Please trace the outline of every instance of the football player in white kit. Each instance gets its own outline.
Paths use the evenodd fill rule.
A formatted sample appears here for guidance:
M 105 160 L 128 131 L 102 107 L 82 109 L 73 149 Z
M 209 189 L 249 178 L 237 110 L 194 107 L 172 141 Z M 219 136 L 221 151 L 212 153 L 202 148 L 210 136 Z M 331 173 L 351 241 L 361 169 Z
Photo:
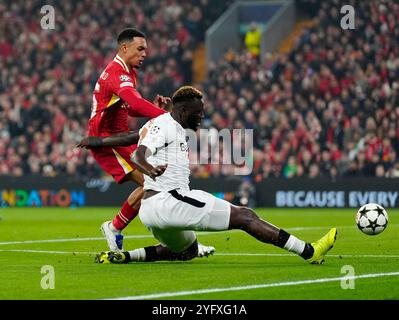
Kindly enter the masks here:
M 198 190 L 189 190 L 189 160 L 185 129 L 197 130 L 204 115 L 203 109 L 204 105 L 202 93 L 194 87 L 184 86 L 177 90 L 172 97 L 173 108 L 171 113 L 164 114 L 147 122 L 140 131 L 139 145 L 132 157 L 133 162 L 140 171 L 144 173 L 145 180 L 144 187 L 145 192 L 142 201 L 139 216 L 142 222 L 153 234 L 160 244 L 130 251 L 117 252 L 109 251 L 100 253 L 96 257 L 97 262 L 104 263 L 150 262 L 164 260 L 189 260 L 198 256 L 198 246 L 195 231 L 221 231 L 233 229 L 241 229 L 260 241 L 274 245 L 297 254 L 312 264 L 320 264 L 324 262 L 325 254 L 332 248 L 338 231 L 333 227 L 324 237 L 313 243 L 308 243 L 263 220 L 250 208 L 233 205 L 204 191 Z

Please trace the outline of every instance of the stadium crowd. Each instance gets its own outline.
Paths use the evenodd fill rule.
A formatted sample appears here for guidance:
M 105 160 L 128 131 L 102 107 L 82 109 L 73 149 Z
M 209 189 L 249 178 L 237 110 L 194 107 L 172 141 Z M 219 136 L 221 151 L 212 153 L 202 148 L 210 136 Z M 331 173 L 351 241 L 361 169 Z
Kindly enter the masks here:
M 140 94 L 151 100 L 159 93 L 168 96 L 180 85 L 191 82 L 193 50 L 204 40 L 205 29 L 233 2 L 222 0 L 167 1 L 147 0 L 134 1 L 120 0 L 105 2 L 98 0 L 47 1 L 21 0 L 7 0 L 0 3 L 0 107 L 0 175 L 10 174 L 16 176 L 28 174 L 50 176 L 63 174 L 81 176 L 99 176 L 102 172 L 88 152 L 74 148 L 78 140 L 85 135 L 90 111 L 92 90 L 98 77 L 108 62 L 115 57 L 116 49 L 116 36 L 124 27 L 133 26 L 147 34 L 148 54 L 145 64 L 138 77 Z M 56 30 L 41 30 L 41 8 L 45 5 L 53 5 Z M 132 127 L 137 127 L 137 123 L 131 122 Z
M 267 56 L 261 64 L 244 50 L 240 53 L 228 52 L 223 59 L 210 66 L 208 80 L 202 87 L 207 94 L 207 115 L 206 124 L 219 130 L 226 127 L 241 128 L 250 128 L 254 130 L 254 164 L 253 175 L 256 181 L 271 177 L 313 177 L 325 176 L 335 178 L 339 176 L 351 177 L 358 176 L 399 177 L 399 41 L 399 3 L 390 2 L 356 1 L 356 30 L 341 30 L 339 7 L 336 2 L 313 1 L 313 10 L 318 13 L 314 19 L 314 27 L 306 30 L 289 54 L 279 54 L 275 57 Z M 205 168 L 195 168 L 200 176 L 231 174 L 234 167 L 210 165 Z
M 197 85 L 206 95 L 206 116 L 203 126 L 215 134 L 223 128 L 242 128 L 253 129 L 254 144 L 252 177 L 257 181 L 267 177 L 370 176 L 399 177 L 399 42 L 399 4 L 392 2 L 356 1 L 356 30 L 341 30 L 339 23 L 340 12 L 334 2 L 325 1 L 314 4 L 315 24 L 300 37 L 291 53 L 268 56 L 259 61 L 246 52 L 230 52 L 221 60 L 208 66 L 208 76 L 205 82 Z M 6 0 L 0 6 L 0 64 L 0 175 L 10 174 L 16 176 L 28 174 L 50 176 L 60 175 L 99 176 L 102 172 L 88 152 L 73 147 L 85 135 L 94 84 L 106 64 L 115 54 L 115 36 L 124 26 L 133 25 L 147 34 L 149 51 L 145 65 L 138 75 L 139 92 L 150 100 L 157 94 L 170 95 L 179 86 L 192 81 L 191 67 L 194 49 L 203 40 L 206 29 L 233 1 L 213 0 L 183 1 L 172 0 L 164 1 L 147 0 L 110 2 L 105 11 L 101 1 L 71 1 L 55 4 L 56 29 L 52 31 L 40 29 L 40 8 L 35 1 L 16 1 Z M 234 174 L 235 165 L 193 165 L 193 176 L 202 177 Z M 132 119 L 131 126 L 135 128 L 142 123 Z

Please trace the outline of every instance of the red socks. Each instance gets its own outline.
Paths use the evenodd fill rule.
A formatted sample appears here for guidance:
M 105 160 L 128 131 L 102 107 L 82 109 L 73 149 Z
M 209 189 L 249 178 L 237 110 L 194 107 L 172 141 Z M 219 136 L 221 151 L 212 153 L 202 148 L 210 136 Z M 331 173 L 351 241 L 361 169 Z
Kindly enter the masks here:
M 138 209 L 135 209 L 130 206 L 127 201 L 125 201 L 120 211 L 113 220 L 112 223 L 114 227 L 118 230 L 123 230 L 137 215 L 139 211 Z

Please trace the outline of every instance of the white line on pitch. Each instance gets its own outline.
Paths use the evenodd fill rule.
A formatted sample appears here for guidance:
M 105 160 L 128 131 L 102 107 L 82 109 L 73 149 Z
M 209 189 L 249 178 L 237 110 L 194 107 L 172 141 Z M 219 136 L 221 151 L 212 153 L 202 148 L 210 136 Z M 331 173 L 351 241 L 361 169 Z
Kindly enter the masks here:
M 370 278 L 389 276 L 399 276 L 399 272 L 392 272 L 388 273 L 366 274 L 349 277 L 324 278 L 318 279 L 301 280 L 301 281 L 284 282 L 261 284 L 242 286 L 222 288 L 203 289 L 188 291 L 168 292 L 152 294 L 144 295 L 133 296 L 129 296 L 117 298 L 109 298 L 103 300 L 137 300 L 154 299 L 172 297 L 211 293 L 233 291 L 239 291 L 257 289 L 272 287 L 293 286 L 298 285 L 320 283 L 347 280 L 353 279 Z
M 226 256 L 279 256 L 296 257 L 296 255 L 292 254 L 283 254 L 285 253 L 280 254 L 276 253 L 277 254 L 269 253 L 215 253 L 215 255 Z M 399 255 L 358 255 L 352 254 L 354 255 L 348 254 L 339 254 L 341 255 L 335 254 L 328 254 L 329 257 L 343 257 L 364 258 L 370 258 L 368 257 L 375 258 L 373 257 L 380 258 L 399 258 Z
M 100 237 L 89 237 L 85 238 L 71 238 L 51 239 L 27 240 L 19 241 L 4 242 L 0 242 L 0 245 L 24 244 L 43 243 L 69 242 L 88 241 L 96 241 L 103 240 L 106 238 Z M 151 235 L 133 235 L 131 236 L 126 236 L 123 238 L 137 238 L 153 238 L 153 236 Z
M 105 238 L 101 237 L 88 237 L 84 238 L 69 238 L 53 239 L 49 239 L 27 240 L 18 241 L 4 242 L 0 242 L 0 245 L 24 244 L 43 243 L 47 243 L 68 242 L 89 241 L 96 241 L 105 240 Z M 150 238 L 154 238 L 152 234 L 149 234 L 145 235 L 138 235 L 124 236 L 124 239 L 137 239 Z M 202 235 L 216 234 L 214 233 L 216 232 L 200 232 L 197 234 Z M 217 233 L 226 232 L 238 232 L 241 230 L 228 230 L 219 232 Z
M 0 242 L 0 245 L 27 244 L 40 243 L 53 243 L 62 242 L 95 241 L 101 241 L 105 239 L 102 237 L 87 237 L 85 238 L 72 238 L 50 239 L 27 240 L 4 242 Z M 300 231 L 315 230 L 324 229 L 328 231 L 329 227 L 323 227 L 317 226 L 319 227 L 302 227 L 288 228 L 284 228 L 284 230 L 289 231 Z M 209 232 L 197 232 L 198 236 L 207 235 L 211 235 L 211 234 L 215 235 L 223 233 L 242 232 L 241 230 L 225 230 L 227 231 Z M 149 234 L 147 235 L 133 235 L 123 237 L 126 239 L 136 239 L 149 238 L 153 238 L 153 236 Z M 351 226 L 341 226 L 336 229 L 350 228 L 354 228 Z
M 96 254 L 99 252 L 81 252 L 63 251 L 54 251 L 38 250 L 20 249 L 0 249 L 0 252 L 14 252 L 31 253 L 35 253 L 54 254 L 69 254 L 73 255 L 78 254 Z
M 89 252 L 67 251 L 55 251 L 23 249 L 0 249 L 0 252 L 12 252 L 33 253 L 56 254 L 76 254 L 76 255 L 80 254 L 84 255 L 85 253 L 90 255 L 100 253 L 98 252 Z M 283 253 L 280 254 L 276 253 L 225 253 L 215 253 L 215 256 L 254 256 L 287 257 L 297 257 L 295 254 Z M 342 257 L 365 258 L 399 258 L 399 255 L 360 255 L 342 254 L 340 255 L 334 254 L 327 256 L 331 257 Z

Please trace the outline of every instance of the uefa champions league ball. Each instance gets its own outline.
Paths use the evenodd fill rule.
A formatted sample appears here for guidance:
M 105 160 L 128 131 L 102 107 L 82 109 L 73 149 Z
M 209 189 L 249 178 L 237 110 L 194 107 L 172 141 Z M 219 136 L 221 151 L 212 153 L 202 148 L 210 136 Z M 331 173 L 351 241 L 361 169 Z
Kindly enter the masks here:
M 355 217 L 356 223 L 359 229 L 364 233 L 368 235 L 376 235 L 380 233 L 386 229 L 388 222 L 388 215 L 386 211 L 382 206 L 375 203 L 369 203 L 362 206 L 357 212 Z

